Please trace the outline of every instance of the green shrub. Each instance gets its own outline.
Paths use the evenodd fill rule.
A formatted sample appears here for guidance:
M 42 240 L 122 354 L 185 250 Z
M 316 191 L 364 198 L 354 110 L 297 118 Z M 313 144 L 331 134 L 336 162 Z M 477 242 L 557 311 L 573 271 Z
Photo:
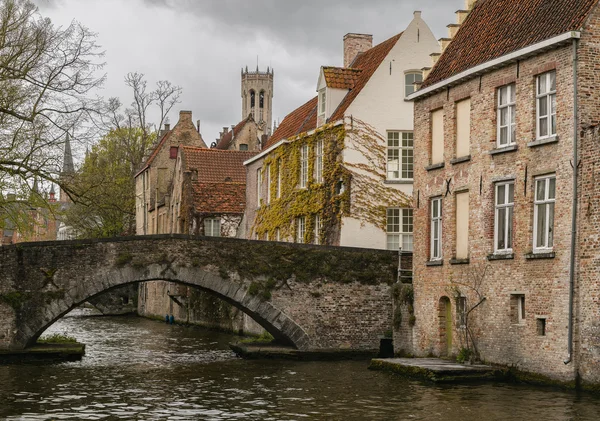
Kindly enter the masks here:
M 50 344 L 58 344 L 73 343 L 77 343 L 76 339 L 72 337 L 60 334 L 53 334 L 43 338 L 39 338 L 37 342 L 39 343 Z
M 462 363 L 466 362 L 470 360 L 473 354 L 471 349 L 466 348 L 461 348 L 457 357 L 457 362 Z

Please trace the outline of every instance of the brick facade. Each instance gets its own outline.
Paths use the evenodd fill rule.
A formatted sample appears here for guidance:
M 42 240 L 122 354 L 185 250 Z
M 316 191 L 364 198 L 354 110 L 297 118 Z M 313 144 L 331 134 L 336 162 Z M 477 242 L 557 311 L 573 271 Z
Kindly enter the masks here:
M 596 180 L 600 151 L 597 129 L 582 130 L 600 122 L 597 64 L 599 58 L 597 43 L 600 32 L 599 12 L 595 7 L 578 42 L 578 121 L 580 169 L 576 273 L 574 359 L 570 364 L 563 364 L 568 355 L 569 299 L 573 189 L 574 90 L 573 77 L 573 41 L 568 41 L 547 51 L 484 73 L 415 101 L 415 167 L 414 280 L 416 324 L 414 330 L 414 353 L 421 356 L 455 354 L 464 346 L 464 330 L 459 325 L 457 286 L 467 300 L 467 309 L 480 301 L 469 287 L 476 284 L 485 301 L 471 313 L 470 323 L 481 358 L 489 362 L 502 364 L 567 382 L 600 383 L 600 285 L 598 262 L 600 244 L 597 240 L 600 214 L 595 206 L 600 200 L 600 189 Z M 550 253 L 533 254 L 535 177 L 550 174 L 556 175 L 556 195 L 554 229 L 554 246 Z M 556 71 L 556 118 L 557 136 L 546 143 L 536 143 L 536 76 L 549 71 Z M 510 255 L 494 255 L 495 203 L 495 183 L 510 180 L 514 182 L 513 250 Z M 516 145 L 499 152 L 497 144 L 497 119 L 498 87 L 514 83 L 516 88 Z M 457 192 L 469 192 L 469 259 L 456 262 L 455 196 Z M 455 156 L 456 136 L 456 102 L 466 98 L 471 100 L 470 158 L 460 160 Z M 430 168 L 431 140 L 431 111 L 444 110 L 444 165 L 440 168 Z M 431 198 L 442 197 L 442 260 L 430 262 L 431 220 Z M 524 320 L 518 321 L 516 300 L 520 296 L 525 296 Z M 448 350 L 446 344 L 449 327 L 452 331 L 452 345 Z M 448 298 L 452 310 L 446 313 Z M 450 324 L 446 319 L 448 313 L 453 318 Z

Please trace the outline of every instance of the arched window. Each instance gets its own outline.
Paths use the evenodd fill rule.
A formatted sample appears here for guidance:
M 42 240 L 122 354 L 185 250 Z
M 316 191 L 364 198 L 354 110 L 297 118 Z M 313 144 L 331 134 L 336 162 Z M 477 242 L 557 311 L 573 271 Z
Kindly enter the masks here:
M 423 77 L 422 72 L 419 72 L 415 71 L 413 72 L 409 72 L 405 74 L 405 96 L 409 96 L 410 95 L 416 91 L 415 83 L 419 83 L 423 81 Z
M 252 90 L 250 92 L 250 104 L 251 108 L 254 108 L 255 106 L 255 92 L 256 91 Z
M 264 98 L 265 94 L 264 91 L 262 91 L 260 92 L 259 101 L 259 106 L 261 109 L 264 108 Z

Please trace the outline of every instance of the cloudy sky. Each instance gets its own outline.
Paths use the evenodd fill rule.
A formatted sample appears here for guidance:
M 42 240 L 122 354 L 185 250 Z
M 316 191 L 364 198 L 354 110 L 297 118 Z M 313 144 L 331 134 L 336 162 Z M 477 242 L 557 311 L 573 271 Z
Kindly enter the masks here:
M 150 85 L 165 79 L 183 88 L 182 101 L 171 114 L 171 123 L 176 123 L 179 109 L 193 110 L 194 121 L 200 118 L 202 135 L 209 145 L 224 126 L 229 126 L 241 120 L 240 72 L 242 67 L 256 68 L 257 58 L 261 71 L 269 66 L 275 69 L 274 118 L 280 120 L 288 113 L 315 95 L 318 72 L 321 65 L 342 65 L 342 38 L 347 32 L 372 33 L 376 44 L 402 31 L 409 23 L 415 10 L 421 10 L 423 19 L 429 24 L 437 38 L 447 36 L 446 24 L 455 22 L 454 12 L 464 6 L 463 0 L 151 0 L 35 0 L 44 16 L 49 16 L 57 25 L 67 25 L 75 19 L 98 34 L 98 42 L 105 51 L 107 81 L 101 95 L 106 97 L 117 96 L 127 105 L 131 100 L 123 81 L 125 74 L 136 71 L 144 73 Z

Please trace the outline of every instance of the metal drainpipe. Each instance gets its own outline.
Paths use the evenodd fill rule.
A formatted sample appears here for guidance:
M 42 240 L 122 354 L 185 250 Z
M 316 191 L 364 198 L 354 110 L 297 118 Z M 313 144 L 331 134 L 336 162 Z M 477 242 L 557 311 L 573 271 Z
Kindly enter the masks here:
M 570 254 L 569 301 L 568 332 L 568 352 L 567 357 L 563 364 L 567 365 L 573 361 L 573 327 L 574 299 L 576 239 L 577 229 L 578 188 L 578 128 L 578 60 L 577 39 L 573 39 L 573 84 L 574 96 L 573 129 L 573 188 L 572 221 L 571 246 Z

